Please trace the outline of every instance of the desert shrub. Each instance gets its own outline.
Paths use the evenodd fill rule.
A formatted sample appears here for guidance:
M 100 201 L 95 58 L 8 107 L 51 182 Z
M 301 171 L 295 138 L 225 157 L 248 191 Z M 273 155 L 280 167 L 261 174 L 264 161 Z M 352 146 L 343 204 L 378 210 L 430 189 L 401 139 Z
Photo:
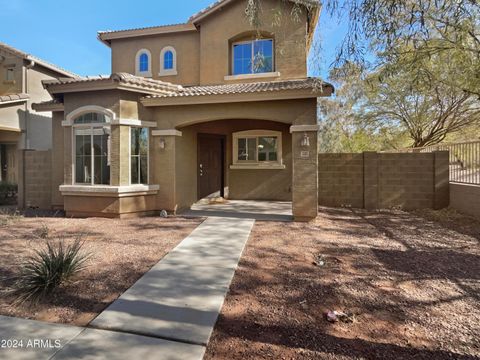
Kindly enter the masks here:
M 11 202 L 10 200 L 15 198 L 18 190 L 18 188 L 17 184 L 12 183 L 3 181 L 0 181 L 0 204 L 8 204 Z
M 54 242 L 50 241 L 46 241 L 46 248 L 36 251 L 22 266 L 21 272 L 14 284 L 13 294 L 18 302 L 30 301 L 35 302 L 43 298 L 51 293 L 61 285 L 71 280 L 73 276 L 84 269 L 89 255 L 81 252 L 83 243 L 78 237 L 72 244 L 65 244 L 64 240 Z
M 2 226 L 6 226 L 10 224 L 19 220 L 22 216 L 20 212 L 15 210 L 16 211 L 10 212 L 12 211 L 0 211 L 0 227 Z
M 48 238 L 50 234 L 50 230 L 47 224 L 42 224 L 40 228 L 35 231 L 35 233 L 38 237 L 42 239 L 46 239 Z

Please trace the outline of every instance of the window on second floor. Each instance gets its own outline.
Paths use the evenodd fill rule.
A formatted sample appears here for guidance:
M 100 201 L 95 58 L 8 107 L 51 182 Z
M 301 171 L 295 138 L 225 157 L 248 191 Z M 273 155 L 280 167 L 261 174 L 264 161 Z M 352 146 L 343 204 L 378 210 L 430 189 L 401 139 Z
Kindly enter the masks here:
M 166 46 L 161 50 L 160 57 L 160 69 L 159 76 L 168 76 L 177 75 L 177 57 L 175 48 L 171 46 Z
M 142 76 L 151 77 L 151 56 L 150 52 L 146 49 L 142 49 L 137 52 L 136 56 L 135 65 L 135 74 L 138 76 Z
M 273 39 L 262 39 L 260 40 L 244 41 L 233 44 L 232 63 L 232 75 L 250 74 L 274 72 L 274 58 Z
M 13 67 L 11 68 L 7 68 L 6 71 L 6 76 L 5 80 L 9 82 L 11 82 L 15 80 L 14 68 Z

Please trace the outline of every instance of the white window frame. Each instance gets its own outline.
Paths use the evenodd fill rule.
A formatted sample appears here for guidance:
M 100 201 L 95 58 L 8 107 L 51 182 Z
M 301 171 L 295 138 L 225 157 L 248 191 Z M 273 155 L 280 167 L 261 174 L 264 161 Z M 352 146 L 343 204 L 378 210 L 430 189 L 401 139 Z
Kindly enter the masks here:
M 232 155 L 233 163 L 230 167 L 232 169 L 285 169 L 285 165 L 283 164 L 282 149 L 282 131 L 264 130 L 249 130 L 247 131 L 236 132 L 232 134 L 232 139 L 233 151 Z M 277 144 L 277 161 L 258 161 L 258 137 L 275 137 Z M 238 140 L 244 138 L 252 138 L 256 139 L 256 144 L 255 161 L 249 160 L 238 160 Z
M 150 140 L 151 132 L 149 128 L 144 126 L 130 126 L 129 129 L 129 146 L 128 144 L 129 151 L 128 149 L 129 157 L 129 185 L 146 185 L 150 184 Z M 147 184 L 132 184 L 131 179 L 132 181 L 132 151 L 131 144 L 132 128 L 145 128 L 147 131 Z M 139 161 L 139 165 L 140 167 L 140 163 Z
M 275 40 L 272 38 L 262 38 L 258 39 L 248 40 L 243 41 L 233 42 L 231 45 L 231 70 L 230 72 L 232 77 L 235 76 L 253 76 L 257 75 L 258 76 L 262 74 L 275 74 Z M 272 42 L 272 69 L 270 72 L 256 73 L 253 72 L 245 74 L 234 74 L 234 65 L 235 67 L 234 60 L 234 46 L 243 44 L 250 43 L 252 47 L 252 56 L 251 60 L 253 65 L 254 56 L 253 45 L 254 41 L 261 41 L 264 40 L 271 40 Z
M 152 61 L 151 52 L 147 49 L 143 48 L 145 49 L 141 49 L 136 53 L 135 60 L 135 75 L 138 76 L 148 77 L 152 77 Z M 140 56 L 144 53 L 148 55 L 148 70 L 146 71 L 140 71 Z
M 158 75 L 161 76 L 173 76 L 178 74 L 177 69 L 177 56 L 175 48 L 172 46 L 166 46 L 161 50 L 160 55 L 160 71 Z M 164 58 L 164 56 L 167 51 L 171 51 L 173 55 L 173 68 L 171 69 L 165 69 Z
M 107 109 L 102 109 L 105 111 L 98 111 L 99 107 L 84 107 L 69 114 L 66 121 L 67 121 L 71 124 L 72 150 L 72 185 L 93 186 L 106 186 L 111 185 L 111 173 L 110 176 L 110 184 L 95 184 L 93 175 L 95 170 L 94 154 L 93 147 L 93 128 L 99 128 L 110 127 L 110 135 L 108 141 L 108 158 L 111 162 L 111 124 L 113 119 L 110 116 L 110 111 Z M 91 129 L 92 136 L 91 143 L 91 183 L 76 183 L 76 141 L 75 130 L 77 129 Z M 107 122 L 83 124 L 75 124 L 73 120 L 87 113 L 96 113 L 101 113 L 106 116 Z

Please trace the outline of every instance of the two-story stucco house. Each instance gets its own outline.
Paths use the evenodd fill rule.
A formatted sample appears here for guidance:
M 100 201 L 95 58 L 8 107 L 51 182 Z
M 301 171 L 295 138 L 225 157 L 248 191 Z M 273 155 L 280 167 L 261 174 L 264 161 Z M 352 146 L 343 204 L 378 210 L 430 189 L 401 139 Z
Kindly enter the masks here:
M 43 87 L 40 81 L 69 77 L 75 77 L 76 75 L 31 55 L 0 42 L 0 175 L 0 181 L 18 184 L 18 205 L 22 207 L 26 206 L 24 191 L 24 156 L 26 151 L 49 150 L 52 146 L 52 113 L 36 113 L 32 108 L 33 103 L 51 99 L 50 95 Z
M 186 23 L 138 29 L 100 32 L 98 38 L 112 49 L 112 75 L 108 77 L 50 80 L 42 83 L 55 100 L 35 105 L 38 111 L 53 111 L 53 170 L 52 207 L 65 209 L 68 216 L 123 216 L 153 213 L 163 209 L 173 212 L 189 207 L 199 199 L 215 193 L 230 199 L 284 200 L 293 202 L 293 214 L 299 221 L 317 216 L 318 191 L 317 170 L 317 97 L 330 95 L 334 88 L 318 79 L 307 77 L 307 58 L 319 13 L 316 1 L 262 0 L 261 25 L 259 29 L 252 28 L 245 18 L 245 0 L 221 0 L 190 18 Z M 296 16 L 291 15 L 293 3 L 303 3 L 301 13 Z

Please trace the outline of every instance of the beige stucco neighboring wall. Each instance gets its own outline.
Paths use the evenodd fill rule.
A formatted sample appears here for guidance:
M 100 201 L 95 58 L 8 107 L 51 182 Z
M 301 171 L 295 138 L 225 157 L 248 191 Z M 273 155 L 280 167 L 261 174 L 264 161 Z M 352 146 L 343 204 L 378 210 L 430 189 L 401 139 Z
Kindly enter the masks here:
M 0 95 L 7 95 L 12 94 L 19 93 L 23 92 L 23 59 L 10 53 L 0 49 L 0 55 L 6 59 L 2 62 L 0 62 Z M 14 81 L 6 81 L 6 69 L 10 67 L 14 69 Z
M 480 219 L 480 185 L 469 184 L 455 183 L 450 183 L 450 206 L 454 209 L 459 211 L 463 213 L 471 215 Z
M 152 78 L 183 85 L 198 85 L 200 72 L 199 65 L 200 43 L 198 31 L 186 32 L 121 39 L 113 41 L 111 45 L 112 59 L 112 73 L 121 72 L 125 72 L 135 74 L 136 55 L 139 50 L 146 49 L 150 51 L 151 55 L 151 60 Z M 170 76 L 160 76 L 160 54 L 162 49 L 168 46 L 174 47 L 177 55 L 177 71 L 178 75 Z

